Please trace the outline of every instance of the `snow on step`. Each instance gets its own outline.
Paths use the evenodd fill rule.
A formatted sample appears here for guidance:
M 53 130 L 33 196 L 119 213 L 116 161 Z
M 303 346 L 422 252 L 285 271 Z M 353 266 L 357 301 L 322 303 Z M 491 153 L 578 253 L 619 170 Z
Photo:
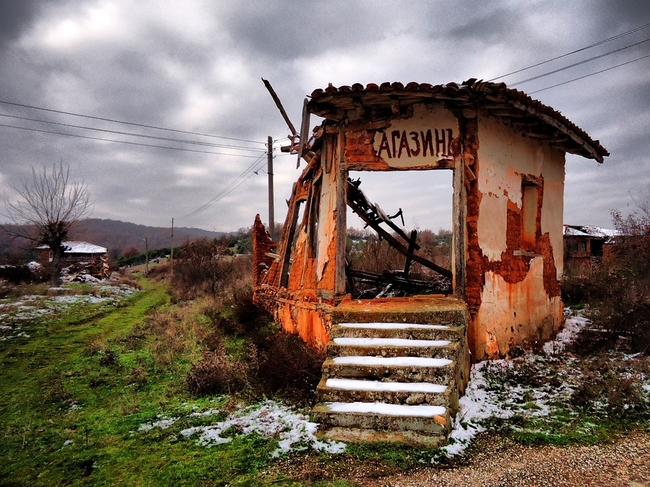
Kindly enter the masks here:
M 336 357 L 332 359 L 335 364 L 346 365 L 392 366 L 401 367 L 444 367 L 453 363 L 451 359 L 420 357 L 383 357 L 361 356 L 344 356 L 342 357 Z
M 422 340 L 412 339 L 390 338 L 368 338 L 346 337 L 338 337 L 333 340 L 335 344 L 345 346 L 359 346 L 364 347 L 383 346 L 406 347 L 443 347 L 449 345 L 451 342 L 447 340 Z
M 410 392 L 433 393 L 445 393 L 447 386 L 423 382 L 417 383 L 389 382 L 362 380 L 329 378 L 326 382 L 327 388 L 361 391 L 371 391 L 380 392 L 384 391 L 395 392 Z
M 351 403 L 333 402 L 325 403 L 330 411 L 336 413 L 366 413 L 390 416 L 419 417 L 428 417 L 441 416 L 445 414 L 447 408 L 440 406 L 414 406 L 379 403 L 371 403 L 355 402 Z
M 408 323 L 394 323 L 376 322 L 374 323 L 339 323 L 339 326 L 345 328 L 377 329 L 393 329 L 397 330 L 412 329 L 445 330 L 451 328 L 446 325 L 414 324 Z

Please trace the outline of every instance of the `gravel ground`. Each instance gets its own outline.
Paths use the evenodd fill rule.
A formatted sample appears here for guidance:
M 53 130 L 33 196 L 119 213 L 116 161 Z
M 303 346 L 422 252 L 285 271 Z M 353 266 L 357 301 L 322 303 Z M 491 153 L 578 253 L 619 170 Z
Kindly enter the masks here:
M 393 476 L 374 479 L 357 479 L 360 485 L 366 487 L 452 486 L 457 487 L 470 486 L 474 487 L 547 486 L 559 487 L 570 486 L 595 486 L 650 487 L 650 432 L 637 431 L 608 444 L 589 446 L 523 446 L 495 437 L 487 437 L 478 442 L 478 450 L 470 458 L 466 464 L 444 469 L 432 467 Z

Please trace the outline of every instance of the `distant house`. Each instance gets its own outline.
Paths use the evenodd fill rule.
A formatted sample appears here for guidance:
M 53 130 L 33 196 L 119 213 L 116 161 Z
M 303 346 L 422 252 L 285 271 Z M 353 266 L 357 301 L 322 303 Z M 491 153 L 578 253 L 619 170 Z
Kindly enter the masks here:
M 603 258 L 607 253 L 607 246 L 613 242 L 613 238 L 618 233 L 614 230 L 588 225 L 584 226 L 564 225 L 563 233 L 565 266 L 565 275 L 569 276 L 586 275 L 590 275 L 596 267 L 602 263 Z
M 80 241 L 66 241 L 62 243 L 66 249 L 61 260 L 61 268 L 68 268 L 69 276 L 75 276 L 83 278 L 86 275 L 90 275 L 96 278 L 105 278 L 109 276 L 110 269 L 108 263 L 107 248 L 86 242 Z M 36 248 L 39 252 L 38 259 L 39 263 L 45 265 L 53 260 L 52 253 L 48 246 L 42 245 Z
M 107 248 L 86 242 L 80 241 L 67 241 L 62 243 L 66 248 L 61 263 L 64 265 L 80 262 L 90 262 L 94 260 L 107 258 Z M 39 252 L 38 260 L 42 265 L 52 261 L 52 253 L 48 246 L 42 245 L 36 248 Z

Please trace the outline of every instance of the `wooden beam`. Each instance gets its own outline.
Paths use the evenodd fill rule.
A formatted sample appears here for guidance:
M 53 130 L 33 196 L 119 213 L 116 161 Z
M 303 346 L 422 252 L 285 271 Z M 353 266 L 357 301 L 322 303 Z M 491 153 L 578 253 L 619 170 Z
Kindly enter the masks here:
M 365 222 L 370 226 L 384 239 L 394 248 L 406 256 L 410 256 L 412 260 L 446 277 L 452 278 L 453 274 L 450 270 L 443 268 L 416 254 L 408 252 L 408 248 L 403 245 L 394 237 L 388 232 L 381 227 L 374 221 L 369 218 L 362 209 L 357 206 L 356 203 L 348 199 L 348 204 L 355 213 Z
M 409 254 L 414 254 L 416 242 L 417 236 L 417 230 L 413 229 L 411 233 L 410 238 L 408 249 Z M 406 259 L 404 270 L 404 278 L 408 279 L 409 274 L 412 261 L 412 257 L 409 255 Z
M 288 126 L 290 130 L 293 136 L 299 135 L 298 134 L 294 126 L 290 120 L 278 96 L 272 87 L 269 81 L 263 78 L 262 79 L 263 83 L 271 95 L 276 105 Z

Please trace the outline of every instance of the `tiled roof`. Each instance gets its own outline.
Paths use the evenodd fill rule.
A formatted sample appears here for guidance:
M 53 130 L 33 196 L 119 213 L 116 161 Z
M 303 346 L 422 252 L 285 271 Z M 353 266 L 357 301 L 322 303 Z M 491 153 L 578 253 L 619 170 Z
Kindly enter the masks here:
M 574 236 L 598 238 L 608 239 L 620 235 L 620 233 L 616 230 L 590 225 L 579 226 L 571 225 L 564 225 L 564 236 Z
M 77 253 L 88 254 L 102 254 L 107 252 L 107 248 L 102 247 L 97 245 L 82 241 L 65 241 L 61 244 L 66 247 L 65 254 Z M 50 248 L 46 245 L 42 245 L 36 248 L 40 249 L 46 249 Z
M 602 162 L 609 153 L 597 140 L 592 140 L 588 134 L 553 108 L 533 99 L 525 93 L 508 87 L 503 83 L 484 82 L 471 79 L 460 84 L 454 83 L 439 85 L 412 82 L 405 85 L 399 82 L 378 84 L 371 83 L 365 86 L 359 83 L 348 86 L 335 87 L 331 85 L 324 89 L 317 89 L 312 92 L 308 106 L 310 112 L 334 122 L 340 122 L 350 118 L 361 109 L 376 110 L 386 109 L 395 110 L 396 106 L 435 101 L 445 102 L 450 108 L 479 108 L 487 111 L 528 136 L 545 140 L 551 145 L 563 151 L 576 154 Z
M 589 234 L 569 225 L 564 225 L 563 230 L 563 236 L 582 237 L 587 237 L 591 236 Z

